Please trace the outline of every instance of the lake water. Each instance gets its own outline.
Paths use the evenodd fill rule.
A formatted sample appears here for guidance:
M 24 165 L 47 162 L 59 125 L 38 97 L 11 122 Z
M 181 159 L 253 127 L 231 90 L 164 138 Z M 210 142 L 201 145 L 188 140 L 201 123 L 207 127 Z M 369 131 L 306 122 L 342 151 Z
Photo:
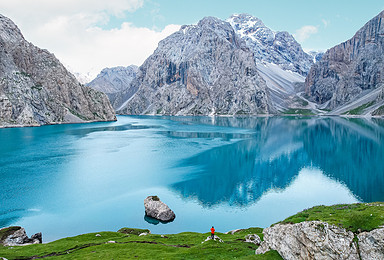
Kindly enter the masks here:
M 18 225 L 25 227 L 29 235 L 42 231 L 44 241 L 50 241 L 60 238 L 84 233 L 110 230 L 115 231 L 122 227 L 148 228 L 154 233 L 176 233 L 186 231 L 208 232 L 212 225 L 220 232 L 255 226 L 266 227 L 306 208 L 321 204 L 326 205 L 341 203 L 384 201 L 384 121 L 377 119 L 346 119 L 338 117 L 326 118 L 265 117 L 261 118 L 161 117 L 139 117 L 119 116 L 117 122 L 50 126 L 26 128 L 0 129 L 0 227 Z M 172 223 L 155 225 L 145 221 L 143 201 L 148 195 L 157 195 L 176 212 L 176 218 Z

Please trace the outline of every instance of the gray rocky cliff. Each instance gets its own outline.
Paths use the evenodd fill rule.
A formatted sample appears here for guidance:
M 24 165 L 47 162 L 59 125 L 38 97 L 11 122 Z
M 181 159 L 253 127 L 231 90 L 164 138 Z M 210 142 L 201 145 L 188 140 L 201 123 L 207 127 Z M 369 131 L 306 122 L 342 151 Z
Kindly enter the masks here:
M 9 19 L 0 14 L 0 126 L 37 126 L 47 124 L 116 120 L 114 111 L 106 95 L 90 88 L 82 86 L 71 73 L 69 73 L 54 55 L 33 45 L 25 40 L 17 26 Z
M 111 102 L 111 104 L 121 104 L 121 100 L 125 100 L 129 99 L 131 95 L 121 95 L 120 92 L 124 92 L 129 87 L 131 83 L 136 77 L 138 71 L 138 67 L 134 65 L 126 67 L 118 66 L 120 67 L 107 68 L 103 69 L 97 76 L 97 77 L 87 84 L 86 85 L 94 89 L 102 92 L 106 94 Z
M 37 244 L 41 244 L 42 242 L 42 235 L 41 233 L 37 233 L 31 236 L 30 238 L 28 237 L 24 228 L 17 226 L 14 226 L 10 227 L 0 228 L 0 245 L 7 246 L 15 246 L 24 245 Z
M 267 114 L 271 112 L 269 97 L 264 80 L 259 76 L 253 54 L 246 46 L 244 41 L 238 37 L 229 23 L 212 17 L 203 18 L 197 25 L 184 26 L 178 31 L 160 42 L 158 47 L 139 69 L 136 78 L 126 92 L 136 93 L 121 105 L 117 112 L 121 114 L 156 114 L 179 115 L 217 115 L 224 114 L 228 115 L 243 114 Z
M 259 62 L 269 62 L 278 65 L 283 69 L 292 71 L 302 75 L 307 75 L 313 62 L 313 58 L 311 56 L 304 52 L 299 43 L 289 33 L 284 31 L 280 32 L 276 32 L 265 26 L 261 20 L 248 14 L 234 14 L 227 21 L 231 24 L 237 34 L 243 39 L 244 39 L 248 47 L 254 52 L 256 60 Z
M 256 251 L 256 254 L 262 254 L 272 249 L 278 251 L 283 258 L 288 260 L 305 259 L 355 259 L 357 260 L 384 259 L 384 228 L 375 229 L 369 232 L 364 232 L 356 235 L 352 232 L 325 222 L 315 221 L 308 221 L 295 224 L 277 224 L 263 230 L 264 240 Z
M 335 109 L 355 100 L 360 99 L 361 103 L 356 103 L 355 107 L 369 103 L 368 105 L 377 104 L 377 107 L 383 104 L 383 98 L 380 94 L 380 88 L 383 88 L 384 78 L 384 11 L 367 23 L 350 39 L 328 50 L 323 56 L 321 60 L 312 67 L 305 81 L 306 89 L 306 94 L 311 100 L 323 105 L 324 108 Z M 340 110 L 339 114 L 347 111 Z M 350 108 L 355 108 L 351 105 Z

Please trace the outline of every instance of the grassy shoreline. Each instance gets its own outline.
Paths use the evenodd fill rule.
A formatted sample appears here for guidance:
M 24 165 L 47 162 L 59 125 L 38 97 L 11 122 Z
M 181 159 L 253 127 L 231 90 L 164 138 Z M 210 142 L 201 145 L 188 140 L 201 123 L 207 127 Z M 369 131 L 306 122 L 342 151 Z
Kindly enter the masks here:
M 276 251 L 270 251 L 263 255 L 254 255 L 258 246 L 252 243 L 245 242 L 245 237 L 250 234 L 257 234 L 263 240 L 263 228 L 250 228 L 231 233 L 216 233 L 224 242 L 205 240 L 211 233 L 182 232 L 184 233 L 163 235 L 157 234 L 150 234 L 148 230 L 129 228 L 123 228 L 116 232 L 107 232 L 91 233 L 65 238 L 45 244 L 7 247 L 0 246 L 0 256 L 9 259 L 97 259 L 101 258 L 114 259 L 228 259 L 236 258 L 241 259 L 282 259 Z M 376 202 L 372 203 L 340 204 L 329 206 L 316 206 L 302 211 L 278 223 L 289 224 L 315 220 L 326 222 L 342 227 L 355 233 L 369 231 L 384 226 L 384 202 Z

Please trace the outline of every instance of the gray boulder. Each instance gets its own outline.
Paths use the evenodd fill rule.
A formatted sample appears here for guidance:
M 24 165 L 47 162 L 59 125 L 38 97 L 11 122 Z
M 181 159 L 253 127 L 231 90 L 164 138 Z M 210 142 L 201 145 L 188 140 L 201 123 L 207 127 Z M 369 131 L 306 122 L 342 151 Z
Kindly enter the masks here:
M 149 196 L 144 200 L 145 212 L 146 216 L 148 216 L 159 220 L 163 222 L 167 222 L 171 221 L 175 219 L 175 213 L 164 203 L 156 196 Z
M 281 256 L 285 259 L 356 259 L 356 260 L 384 259 L 384 228 L 376 229 L 369 232 L 364 232 L 356 235 L 352 232 L 328 223 L 317 221 L 311 221 L 295 224 L 277 224 L 263 230 L 264 240 L 256 251 L 256 254 L 262 254 L 272 249 L 278 251 Z
M 250 234 L 245 237 L 245 242 L 250 243 L 252 243 L 256 245 L 260 245 L 261 244 L 261 240 L 259 236 L 256 234 Z
M 9 227 L 0 229 L 0 244 L 4 246 L 16 246 L 21 245 L 38 244 L 42 243 L 42 235 L 41 233 L 37 233 L 33 235 L 29 238 L 26 233 L 24 228 L 17 226 L 13 226 L 15 227 Z
M 365 232 L 361 233 L 357 236 L 358 238 L 359 248 L 361 259 L 384 259 L 384 228 L 379 228 L 381 229 L 376 229 L 369 232 Z

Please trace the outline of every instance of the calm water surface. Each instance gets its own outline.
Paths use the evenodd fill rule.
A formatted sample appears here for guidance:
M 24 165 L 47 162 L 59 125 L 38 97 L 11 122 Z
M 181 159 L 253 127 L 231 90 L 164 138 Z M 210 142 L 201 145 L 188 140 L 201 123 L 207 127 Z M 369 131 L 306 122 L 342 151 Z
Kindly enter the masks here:
M 117 122 L 74 125 L 62 125 L 28 128 L 0 129 L 0 226 L 19 225 L 25 227 L 29 235 L 41 231 L 45 242 L 82 233 L 109 230 L 115 231 L 122 227 L 148 228 L 154 233 L 174 233 L 186 231 L 208 232 L 213 224 L 218 232 L 254 226 L 265 227 L 305 208 L 321 204 L 384 201 L 384 121 L 377 119 L 309 118 L 276 117 L 268 118 L 155 117 L 137 117 L 119 116 Z M 157 195 L 176 212 L 176 220 L 170 223 L 153 225 L 144 219 L 143 199 L 149 195 Z

